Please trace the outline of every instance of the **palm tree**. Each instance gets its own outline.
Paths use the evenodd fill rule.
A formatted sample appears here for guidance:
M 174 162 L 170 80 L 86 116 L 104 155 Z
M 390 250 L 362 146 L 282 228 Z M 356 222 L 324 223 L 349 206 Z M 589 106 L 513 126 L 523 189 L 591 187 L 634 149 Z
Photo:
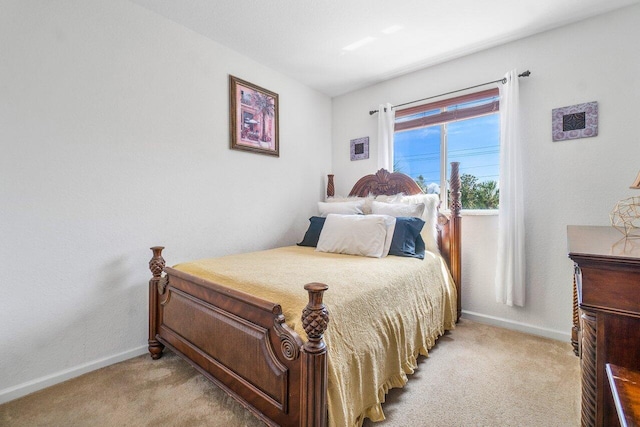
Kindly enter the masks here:
M 472 209 L 476 208 L 476 194 L 475 190 L 477 185 L 477 178 L 470 174 L 462 174 L 460 178 L 461 180 L 461 200 L 462 206 L 466 209 Z
M 256 109 L 257 114 L 262 115 L 262 133 L 261 140 L 266 143 L 266 117 L 273 117 L 275 113 L 275 106 L 273 102 L 273 98 L 264 94 L 257 92 L 253 92 L 253 103 Z
M 499 190 L 497 187 L 497 181 L 485 181 L 478 184 L 475 190 L 477 194 L 476 196 L 478 201 L 481 201 L 483 208 L 490 209 L 497 209 L 499 204 Z
M 470 174 L 462 174 L 461 181 L 462 204 L 465 209 L 497 209 L 499 205 L 499 191 L 497 181 L 478 181 L 478 178 Z

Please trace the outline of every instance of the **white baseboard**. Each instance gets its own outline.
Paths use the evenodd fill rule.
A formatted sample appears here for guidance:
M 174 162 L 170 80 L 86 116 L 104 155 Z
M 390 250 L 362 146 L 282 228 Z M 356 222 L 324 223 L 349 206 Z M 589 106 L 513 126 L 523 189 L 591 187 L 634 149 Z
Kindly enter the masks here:
M 91 362 L 49 375 L 11 387 L 0 390 L 0 404 L 2 404 L 56 384 L 63 382 L 89 372 L 141 355 L 148 351 L 147 345 Z
M 462 317 L 475 322 L 487 324 L 521 332 L 527 333 L 552 339 L 564 342 L 571 342 L 571 336 L 570 329 L 566 332 L 557 331 L 510 320 L 473 312 L 462 310 Z

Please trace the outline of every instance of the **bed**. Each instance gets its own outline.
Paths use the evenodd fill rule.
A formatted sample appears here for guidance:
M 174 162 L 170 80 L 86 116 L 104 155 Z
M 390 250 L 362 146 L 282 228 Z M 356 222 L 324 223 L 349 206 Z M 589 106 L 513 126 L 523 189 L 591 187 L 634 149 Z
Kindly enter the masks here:
M 452 163 L 450 186 L 450 213 L 437 213 L 437 243 L 440 254 L 427 250 L 424 259 L 390 256 L 376 258 L 320 252 L 313 247 L 295 246 L 166 266 L 161 246 L 152 247 L 153 256 L 148 265 L 153 275 L 149 283 L 149 353 L 154 360 L 160 358 L 165 347 L 171 349 L 269 426 L 359 426 L 366 416 L 374 421 L 384 419 L 381 404 L 388 389 L 404 385 L 418 355 L 425 354 L 439 336 L 459 319 L 461 305 L 460 270 L 460 182 L 457 163 Z M 418 196 L 423 192 L 410 177 L 381 169 L 375 174 L 364 176 L 354 186 L 348 197 L 362 198 L 400 194 Z M 328 180 L 327 197 L 334 198 L 334 183 L 331 174 Z

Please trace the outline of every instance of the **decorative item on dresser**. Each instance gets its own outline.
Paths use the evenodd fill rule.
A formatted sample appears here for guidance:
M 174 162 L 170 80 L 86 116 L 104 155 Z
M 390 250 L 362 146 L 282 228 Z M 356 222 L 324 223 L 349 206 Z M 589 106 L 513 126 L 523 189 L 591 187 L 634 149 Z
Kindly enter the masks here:
M 640 238 L 640 197 L 631 197 L 617 202 L 610 214 L 610 221 L 612 226 L 629 238 Z M 630 187 L 632 189 L 640 189 L 640 172 Z
M 640 172 L 639 172 L 636 178 L 630 187 L 632 189 L 640 189 Z
M 574 330 L 579 340 L 582 377 L 582 426 L 618 426 L 618 418 L 611 390 L 607 381 L 606 364 L 612 364 L 632 370 L 640 370 L 640 263 L 640 242 L 627 239 L 611 226 L 567 226 L 569 258 L 575 263 L 574 291 L 577 295 L 577 308 L 574 304 Z M 579 322 L 575 325 L 576 311 L 579 315 Z
M 459 316 L 460 299 L 460 283 L 451 280 L 460 277 L 460 184 L 457 164 L 452 164 L 451 219 L 440 214 L 437 221 L 439 249 L 421 259 L 389 256 L 376 260 L 348 255 L 317 252 L 313 248 L 292 246 L 249 254 L 242 254 L 166 267 L 161 247 L 154 247 L 149 267 L 153 276 L 149 283 L 149 352 L 154 359 L 160 357 L 165 346 L 174 351 L 268 425 L 317 427 L 344 423 L 330 418 L 332 399 L 329 389 L 346 389 L 349 397 L 361 394 L 375 403 L 360 413 L 359 417 L 382 414 L 377 387 L 373 393 L 360 393 L 368 384 L 360 384 L 356 391 L 347 386 L 359 381 L 334 375 L 337 366 L 348 366 L 351 357 L 367 357 L 368 352 L 355 351 L 346 359 L 336 348 L 360 348 L 372 343 L 385 355 L 385 348 L 373 334 L 377 324 L 393 325 L 384 313 L 400 314 L 406 333 L 385 335 L 386 342 L 396 355 L 417 343 L 411 341 L 424 334 L 415 331 L 431 331 L 419 339 L 419 353 L 424 354 L 438 334 L 451 327 Z M 422 192 L 412 179 L 405 175 L 381 170 L 359 180 L 351 194 L 365 198 L 374 195 L 399 193 L 420 196 Z M 335 284 L 311 283 L 303 286 L 309 295 L 307 305 L 302 288 L 305 281 L 316 280 L 309 276 L 331 279 Z M 380 313 L 366 309 L 379 300 L 387 301 Z M 420 310 L 413 312 L 416 301 L 433 314 L 425 317 Z M 287 300 L 274 302 L 252 291 L 265 289 L 273 299 Z M 397 361 L 386 358 L 374 366 L 396 365 Z M 327 193 L 333 193 L 333 176 L 329 176 Z M 349 307 L 339 311 L 340 298 L 345 299 Z M 352 297 L 353 293 L 359 298 L 376 297 L 361 303 Z M 325 307 L 323 300 L 334 298 L 332 306 Z M 331 334 L 328 325 L 344 332 Z M 284 267 L 295 264 L 297 274 Z M 329 367 L 328 360 L 332 355 L 341 356 L 335 358 Z M 450 267 L 451 275 L 446 272 L 445 263 Z M 358 314 L 350 317 L 344 310 Z

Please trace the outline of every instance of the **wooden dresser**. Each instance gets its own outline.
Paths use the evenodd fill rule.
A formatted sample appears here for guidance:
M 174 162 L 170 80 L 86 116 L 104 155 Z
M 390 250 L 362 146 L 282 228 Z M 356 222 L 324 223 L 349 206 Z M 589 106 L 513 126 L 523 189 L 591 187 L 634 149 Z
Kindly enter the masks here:
M 640 239 L 625 239 L 623 235 L 612 227 L 586 226 L 568 226 L 568 256 L 575 262 L 575 294 L 577 298 L 575 319 L 579 317 L 579 323 L 573 327 L 579 341 L 582 377 L 582 426 L 619 426 L 617 413 L 608 380 L 605 365 L 612 364 L 634 370 L 640 370 Z

